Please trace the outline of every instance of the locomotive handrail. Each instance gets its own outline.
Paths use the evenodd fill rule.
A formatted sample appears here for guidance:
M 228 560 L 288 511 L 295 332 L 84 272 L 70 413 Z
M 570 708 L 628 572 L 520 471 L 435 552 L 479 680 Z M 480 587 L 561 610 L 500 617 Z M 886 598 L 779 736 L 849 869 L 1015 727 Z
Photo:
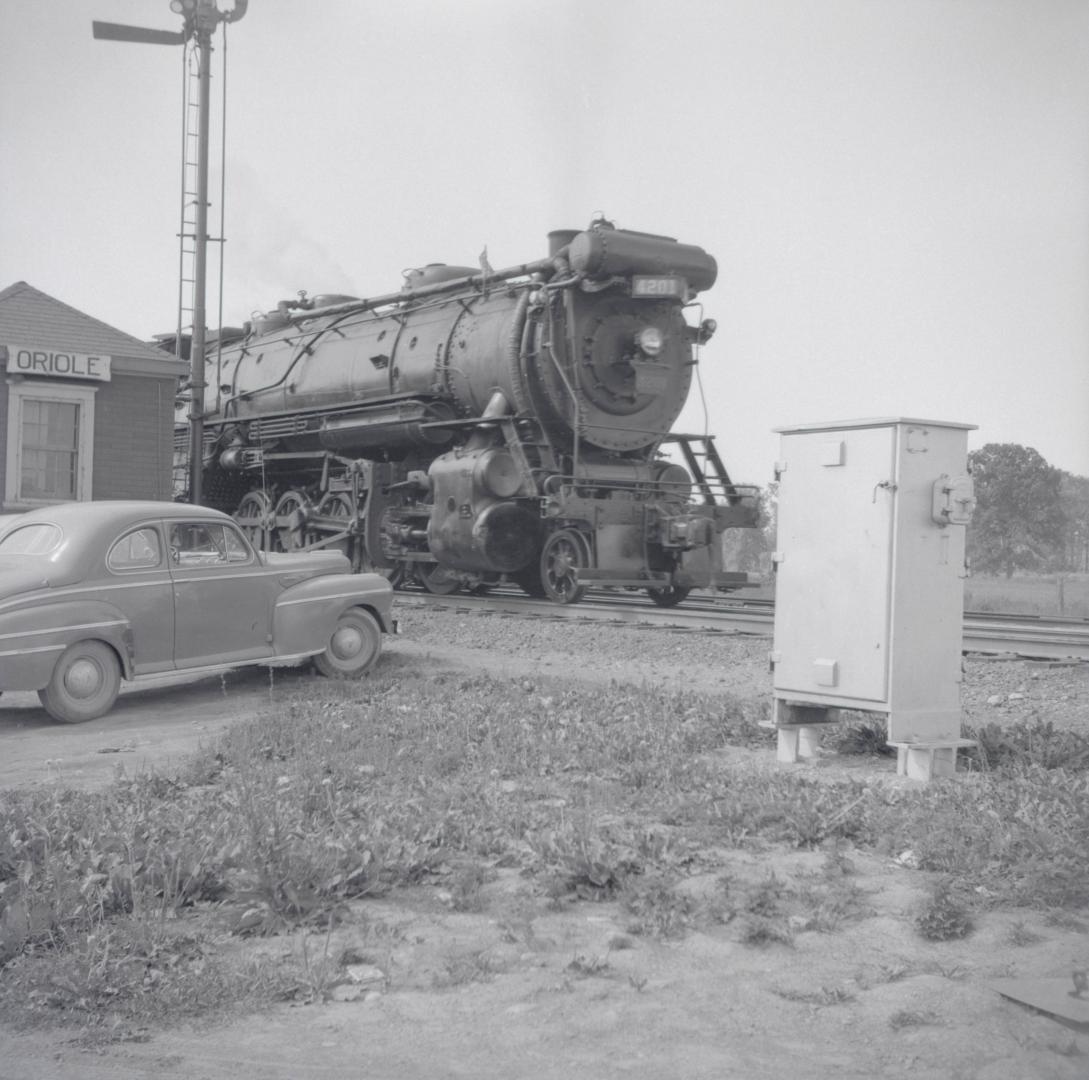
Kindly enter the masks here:
M 412 289 L 403 289 L 396 292 L 325 307 L 306 310 L 287 315 L 288 323 L 300 323 L 311 319 L 371 310 L 387 305 L 402 304 L 407 301 L 455 292 L 470 288 L 483 290 L 488 283 L 520 277 L 528 277 L 555 269 L 554 259 L 546 258 L 496 271 L 470 275 Z
M 581 413 L 579 397 L 576 389 L 571 384 L 553 349 L 554 327 L 552 307 L 550 302 L 547 308 L 547 319 L 548 333 L 547 340 L 542 341 L 543 347 L 547 350 L 549 357 L 572 401 L 574 412 L 572 427 L 573 435 L 572 446 L 573 450 L 572 461 L 573 471 L 577 473 L 579 466 L 579 452 L 582 435 Z M 577 379 L 578 375 L 578 365 L 573 365 Z
M 603 491 L 658 491 L 664 494 L 689 495 L 693 486 L 699 487 L 708 494 L 721 497 L 732 503 L 748 498 L 755 498 L 760 492 L 759 484 L 735 484 L 723 485 L 721 481 L 706 481 L 702 484 L 694 479 L 690 482 L 676 481 L 611 479 L 607 481 L 595 481 L 592 477 L 562 474 L 551 474 L 548 479 L 550 487 L 568 486 L 578 488 L 590 488 Z
M 299 362 L 313 353 L 313 347 L 320 337 L 333 330 L 338 330 L 337 322 L 332 322 L 318 329 L 305 345 L 300 345 L 281 376 L 273 382 L 269 383 L 264 386 L 240 393 L 233 393 L 223 401 L 220 407 L 225 417 L 229 408 L 233 405 L 237 417 L 237 401 L 242 400 L 249 400 L 258 395 L 270 392 L 285 383 Z M 282 340 L 287 341 L 286 335 Z

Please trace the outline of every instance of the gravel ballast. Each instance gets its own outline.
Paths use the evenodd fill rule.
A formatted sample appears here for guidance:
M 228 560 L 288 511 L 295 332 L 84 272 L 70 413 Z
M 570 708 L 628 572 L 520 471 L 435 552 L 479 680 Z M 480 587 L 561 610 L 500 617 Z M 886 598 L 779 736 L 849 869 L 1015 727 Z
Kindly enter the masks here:
M 770 637 L 744 634 L 708 634 L 690 630 L 554 618 L 532 618 L 513 614 L 431 608 L 409 602 L 398 605 L 403 641 L 423 651 L 480 665 L 498 674 L 523 675 L 532 673 L 576 681 L 660 686 L 712 694 L 728 694 L 757 706 L 764 700 L 770 716 L 772 681 L 769 665 Z M 962 693 L 965 723 L 976 728 L 990 723 L 1043 722 L 1089 734 L 1089 663 L 1050 662 L 1011 657 L 996 658 L 972 654 L 965 657 Z

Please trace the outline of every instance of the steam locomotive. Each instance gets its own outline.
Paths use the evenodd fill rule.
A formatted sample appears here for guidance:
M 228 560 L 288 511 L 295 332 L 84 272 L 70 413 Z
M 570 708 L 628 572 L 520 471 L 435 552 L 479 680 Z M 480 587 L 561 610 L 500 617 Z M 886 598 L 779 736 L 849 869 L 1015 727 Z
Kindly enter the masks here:
M 259 549 L 292 550 L 313 546 L 341 548 L 357 570 L 378 570 L 396 583 L 413 579 L 432 592 L 483 591 L 503 580 L 562 604 L 579 601 L 588 586 L 642 589 L 663 607 L 681 602 L 693 587 L 730 588 L 745 577 L 723 570 L 721 534 L 727 528 L 756 525 L 756 489 L 732 483 L 711 437 L 670 433 L 689 391 L 698 349 L 716 328 L 709 318 L 694 326 L 685 318 L 695 296 L 715 283 L 717 264 L 703 249 L 667 237 L 623 230 L 600 218 L 586 229 L 550 233 L 548 257 L 495 272 L 482 255 L 480 268 L 434 264 L 407 273 L 401 290 L 371 299 L 303 294 L 212 342 L 206 352 L 204 388 L 189 387 L 188 397 L 203 398 L 203 502 L 232 512 Z M 176 421 L 176 478 L 187 476 L 187 394 L 181 395 Z

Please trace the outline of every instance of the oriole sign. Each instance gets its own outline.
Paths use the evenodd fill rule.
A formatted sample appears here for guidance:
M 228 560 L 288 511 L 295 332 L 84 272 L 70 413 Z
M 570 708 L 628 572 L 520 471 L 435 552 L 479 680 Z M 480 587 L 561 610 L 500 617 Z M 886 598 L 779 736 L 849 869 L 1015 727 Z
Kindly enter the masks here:
M 49 377 L 111 381 L 111 356 L 92 355 L 15 345 L 8 345 L 8 374 L 15 373 L 33 377 Z

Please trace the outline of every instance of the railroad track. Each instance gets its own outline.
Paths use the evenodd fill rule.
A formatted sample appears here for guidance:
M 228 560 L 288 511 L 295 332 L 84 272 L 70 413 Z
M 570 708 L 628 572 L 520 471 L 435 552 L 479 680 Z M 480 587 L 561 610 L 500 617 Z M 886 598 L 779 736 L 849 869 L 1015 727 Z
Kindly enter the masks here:
M 414 590 L 398 593 L 399 603 L 456 610 L 503 613 L 556 620 L 592 620 L 622 624 L 653 626 L 707 633 L 743 634 L 770 637 L 773 629 L 774 601 L 694 594 L 681 606 L 664 609 L 656 606 L 640 593 L 619 593 L 602 590 L 592 591 L 578 604 L 565 606 L 526 597 L 519 589 L 499 587 L 485 596 L 458 594 L 440 596 Z M 967 612 L 964 618 L 963 651 L 988 655 L 1013 655 L 1026 658 L 1089 660 L 1089 620 L 1081 619 L 1008 614 Z

